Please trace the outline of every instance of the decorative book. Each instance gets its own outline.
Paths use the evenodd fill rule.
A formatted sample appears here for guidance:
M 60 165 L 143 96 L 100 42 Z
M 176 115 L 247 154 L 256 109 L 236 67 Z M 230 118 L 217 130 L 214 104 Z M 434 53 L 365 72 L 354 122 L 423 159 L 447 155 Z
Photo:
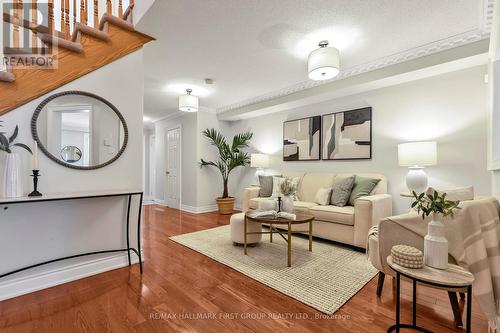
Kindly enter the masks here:
M 248 216 L 252 218 L 281 218 L 291 220 L 296 220 L 296 215 L 292 213 L 282 212 L 278 212 L 274 210 L 270 210 L 262 211 L 255 210 L 255 211 L 250 212 L 249 211 Z

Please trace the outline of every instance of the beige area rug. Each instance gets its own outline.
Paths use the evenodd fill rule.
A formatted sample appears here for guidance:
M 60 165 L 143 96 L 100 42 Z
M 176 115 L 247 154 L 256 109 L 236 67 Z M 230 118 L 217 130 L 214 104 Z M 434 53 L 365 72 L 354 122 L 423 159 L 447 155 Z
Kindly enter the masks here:
M 274 243 L 269 243 L 268 235 L 263 235 L 263 241 L 255 247 L 248 247 L 248 256 L 244 255 L 242 246 L 234 246 L 230 238 L 230 225 L 172 237 L 172 240 L 209 257 L 238 271 L 245 275 L 318 310 L 329 315 L 334 313 L 376 275 L 377 271 L 368 261 L 365 254 L 345 247 L 322 241 L 313 241 L 313 252 L 308 252 L 308 239 L 300 237 L 294 237 L 292 241 L 292 267 L 287 267 L 287 248 L 286 243 L 278 234 L 273 237 Z

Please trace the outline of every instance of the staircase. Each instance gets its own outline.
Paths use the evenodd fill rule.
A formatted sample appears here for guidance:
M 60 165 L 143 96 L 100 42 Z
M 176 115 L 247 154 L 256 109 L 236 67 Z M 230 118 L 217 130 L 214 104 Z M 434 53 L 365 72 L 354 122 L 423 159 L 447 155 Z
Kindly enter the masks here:
M 3 20 L 9 23 L 12 29 L 10 45 L 4 45 L 3 54 L 16 60 L 24 59 L 23 53 L 19 51 L 23 46 L 56 60 L 53 67 L 47 64 L 25 68 L 8 65 L 0 69 L 0 116 L 28 102 L 141 48 L 153 38 L 135 30 L 133 23 L 134 0 L 48 0 L 43 11 L 49 14 L 45 25 L 37 23 L 39 13 L 43 1 L 31 0 L 13 0 L 12 11 L 3 13 Z

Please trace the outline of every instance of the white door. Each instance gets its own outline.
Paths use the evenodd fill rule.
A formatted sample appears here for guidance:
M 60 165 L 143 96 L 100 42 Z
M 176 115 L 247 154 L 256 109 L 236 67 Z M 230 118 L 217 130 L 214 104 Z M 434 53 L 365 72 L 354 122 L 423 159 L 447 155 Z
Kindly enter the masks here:
M 180 158 L 181 154 L 180 149 L 180 128 L 173 128 L 175 129 L 168 130 L 166 134 L 167 157 L 166 166 L 166 179 L 165 200 L 168 207 L 180 209 Z

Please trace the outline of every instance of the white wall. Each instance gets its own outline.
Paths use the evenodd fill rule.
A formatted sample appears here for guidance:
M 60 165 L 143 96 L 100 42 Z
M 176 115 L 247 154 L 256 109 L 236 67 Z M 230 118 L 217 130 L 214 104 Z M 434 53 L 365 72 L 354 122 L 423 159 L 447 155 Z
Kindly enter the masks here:
M 233 123 L 232 133 L 249 129 L 255 134 L 252 143 L 256 151 L 273 154 L 271 168 L 281 170 L 293 170 L 311 172 L 375 172 L 385 174 L 389 182 L 389 191 L 394 197 L 394 213 L 400 213 L 408 207 L 409 201 L 400 197 L 400 192 L 406 191 L 405 180 L 407 169 L 397 165 L 397 143 L 411 141 L 434 140 L 438 142 L 438 166 L 426 168 L 430 181 L 430 185 L 445 188 L 470 185 L 474 185 L 477 194 L 491 195 L 491 178 L 487 168 L 486 144 L 487 140 L 487 88 L 484 82 L 485 66 L 481 66 L 353 96 Z M 282 162 L 282 126 L 284 121 L 310 116 L 352 109 L 371 105 L 373 109 L 373 160 L 356 161 Z M 255 170 L 248 168 L 242 170 L 240 179 L 235 181 L 236 194 L 241 197 L 241 189 L 252 183 Z
M 151 7 L 155 1 L 156 0 L 141 0 L 135 2 L 135 5 L 133 13 L 133 18 L 134 24 L 138 24 L 144 16 L 146 13 Z
M 88 251 L 125 247 L 125 230 L 124 221 L 126 204 L 125 200 L 116 198 L 15 205 L 9 206 L 7 210 L 0 209 L 0 253 L 4 254 L 0 268 L 1 273 L 41 261 Z M 143 66 L 142 51 L 137 51 L 54 91 L 79 90 L 90 92 L 101 96 L 116 106 L 128 123 L 129 137 L 127 148 L 119 159 L 107 167 L 91 171 L 74 170 L 58 165 L 41 154 L 40 159 L 41 176 L 40 183 L 40 191 L 47 194 L 52 193 L 130 189 L 142 189 L 142 155 Z M 124 265 L 126 255 L 87 257 L 76 260 L 66 261 L 25 272 L 0 280 L 0 299 Z M 32 146 L 30 123 L 33 111 L 43 99 L 52 94 L 50 93 L 16 109 L 0 118 L 6 125 L 5 129 L 10 133 L 17 123 L 20 127 L 19 141 Z M 30 176 L 31 160 L 27 154 L 22 152 L 24 162 L 22 171 L 24 183 L 24 190 L 27 195 L 31 189 L 31 180 Z M 3 173 L 4 155 L 0 159 L 0 174 Z M 135 218 L 131 235 L 135 245 Z

